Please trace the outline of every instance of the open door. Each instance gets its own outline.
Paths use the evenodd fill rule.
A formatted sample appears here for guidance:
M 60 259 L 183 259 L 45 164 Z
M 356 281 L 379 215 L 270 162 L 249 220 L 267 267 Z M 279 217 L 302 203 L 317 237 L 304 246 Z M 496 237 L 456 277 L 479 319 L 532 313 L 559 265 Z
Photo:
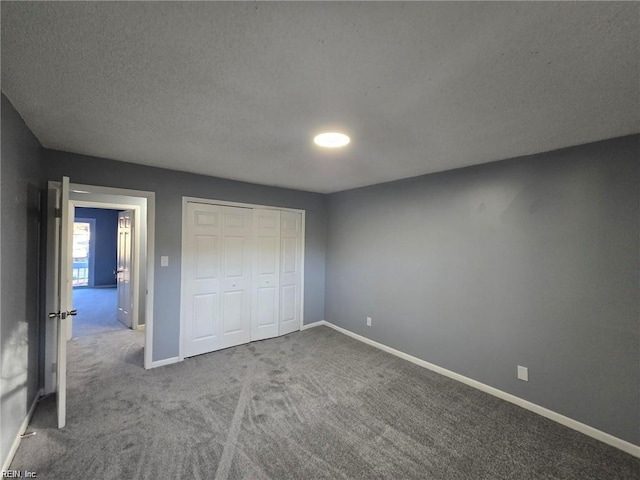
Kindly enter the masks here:
M 70 337 L 71 319 L 77 312 L 71 308 L 72 291 L 70 254 L 71 244 L 71 216 L 69 210 L 69 178 L 64 176 L 60 185 L 50 185 L 50 199 L 56 198 L 55 220 L 55 230 L 51 233 L 57 236 L 57 242 L 53 242 L 56 248 L 51 251 L 53 257 L 49 263 L 49 268 L 53 267 L 57 272 L 56 279 L 53 283 L 51 295 L 55 309 L 48 314 L 49 318 L 57 323 L 56 360 L 56 396 L 58 423 L 58 428 L 63 428 L 66 423 L 66 376 L 67 342 Z
M 118 301 L 117 310 L 117 319 L 129 328 L 133 328 L 133 291 L 132 287 L 133 263 L 133 230 L 134 210 L 126 210 L 118 213 L 118 232 L 117 255 L 117 297 Z

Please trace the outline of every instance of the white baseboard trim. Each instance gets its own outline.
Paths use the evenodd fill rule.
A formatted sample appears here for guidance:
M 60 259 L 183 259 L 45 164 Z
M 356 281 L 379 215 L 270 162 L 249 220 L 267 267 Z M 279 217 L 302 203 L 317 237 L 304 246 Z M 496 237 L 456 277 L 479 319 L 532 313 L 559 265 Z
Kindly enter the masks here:
M 43 388 L 37 392 L 37 393 L 35 398 L 30 407 L 24 420 L 23 421 L 8 453 L 7 456 L 2 465 L 2 472 L 9 470 L 11 464 L 19 446 L 21 439 L 21 435 L 24 434 L 30 422 L 38 402 L 43 395 Z
M 326 321 L 322 321 L 308 325 L 308 327 L 324 325 L 353 338 L 415 364 L 460 382 L 531 411 L 602 442 L 619 449 L 636 457 L 640 458 L 640 446 L 631 443 L 613 436 L 609 434 L 541 406 L 459 374 L 372 340 Z
M 300 331 L 303 331 L 312 328 L 324 325 L 327 325 L 327 322 L 325 320 L 321 320 L 309 324 L 305 324 L 301 327 Z
M 172 364 L 178 363 L 182 360 L 177 356 L 157 361 L 152 362 L 150 368 L 155 368 Z

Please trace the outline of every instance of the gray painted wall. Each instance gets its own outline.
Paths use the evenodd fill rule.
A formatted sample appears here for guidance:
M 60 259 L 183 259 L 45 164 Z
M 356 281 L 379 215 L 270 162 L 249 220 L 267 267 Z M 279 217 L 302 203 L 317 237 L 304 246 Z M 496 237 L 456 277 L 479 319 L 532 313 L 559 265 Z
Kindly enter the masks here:
M 39 144 L 4 94 L 1 99 L 1 199 L 0 203 L 2 232 L 1 241 L 1 321 L 0 416 L 2 423 L 0 430 L 0 461 L 4 462 L 21 424 L 38 392 L 39 339 L 38 335 L 39 241 L 39 198 L 41 183 L 39 167 L 41 149 Z
M 326 196 L 207 177 L 49 150 L 40 151 L 38 143 L 3 94 L 2 99 L 2 191 L 0 206 L 2 213 L 2 236 L 2 432 L 0 452 L 3 459 L 37 390 L 37 326 L 33 305 L 37 305 L 33 259 L 35 218 L 32 214 L 40 175 L 37 162 L 42 151 L 44 178 L 55 180 L 68 174 L 73 182 L 153 191 L 157 192 L 154 360 L 173 357 L 178 350 L 181 222 L 182 195 L 307 209 L 305 323 L 325 319 L 375 340 L 566 415 L 636 444 L 640 444 L 640 299 L 638 290 L 640 266 L 640 136 L 626 137 L 568 149 L 338 193 Z M 517 364 L 529 366 L 530 381 L 526 384 L 515 379 Z M 170 267 L 160 269 L 159 256 L 170 255 Z M 365 327 L 365 316 L 373 316 L 373 327 Z M 325 299 L 325 248 L 327 270 Z
M 152 191 L 156 192 L 155 276 L 153 357 L 155 361 L 177 356 L 180 324 L 181 234 L 182 196 L 188 196 L 302 209 L 306 210 L 304 319 L 306 324 L 324 319 L 325 258 L 326 230 L 326 199 L 324 195 L 259 185 L 139 165 L 45 149 L 43 153 L 43 165 L 48 180 L 59 180 L 63 175 L 70 176 L 71 182 L 93 185 Z M 170 256 L 169 267 L 160 267 L 160 258 L 163 254 Z
M 548 408 L 640 446 L 640 321 L 639 302 L 640 136 L 631 136 L 527 157 L 419 177 L 330 195 L 327 252 L 326 320 L 351 331 Z M 516 380 L 516 365 L 529 367 L 529 383 Z M 373 316 L 373 327 L 366 327 L 365 316 Z

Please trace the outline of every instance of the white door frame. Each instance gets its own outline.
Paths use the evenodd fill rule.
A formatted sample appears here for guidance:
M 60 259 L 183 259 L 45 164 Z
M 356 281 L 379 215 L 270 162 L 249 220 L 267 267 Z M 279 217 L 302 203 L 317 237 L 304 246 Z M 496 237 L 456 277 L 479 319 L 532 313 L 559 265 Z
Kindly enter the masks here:
M 120 203 L 100 202 L 88 200 L 87 201 L 77 200 L 70 200 L 71 207 L 75 212 L 75 207 L 79 207 L 112 210 L 134 210 L 134 222 L 132 240 L 133 244 L 132 261 L 134 274 L 132 285 L 133 286 L 132 329 L 137 330 L 139 326 L 140 279 L 143 266 L 139 264 L 140 255 L 142 246 L 140 242 L 140 230 L 142 218 L 141 213 L 142 207 L 139 205 Z
M 145 369 L 153 368 L 153 326 L 155 246 L 155 192 L 71 183 L 70 187 L 71 193 L 83 193 L 101 196 L 105 195 L 105 201 L 95 201 L 69 200 L 68 209 L 72 208 L 72 201 L 77 206 L 90 206 L 94 208 L 115 208 L 122 209 L 123 205 L 128 205 L 124 202 L 110 201 L 109 196 L 122 196 L 146 199 L 147 254 L 146 263 L 146 293 L 144 365 Z M 52 393 L 55 389 L 55 383 L 50 367 L 55 357 L 57 349 L 51 346 L 51 334 L 47 333 L 45 347 L 45 393 Z M 135 299 L 137 307 L 139 297 L 143 292 L 138 291 Z M 56 238 L 50 238 L 50 232 L 48 232 L 48 244 Z M 140 205 L 130 205 L 140 209 Z M 51 295 L 48 287 L 47 296 Z M 139 309 L 135 308 L 136 316 Z M 138 258 L 140 252 L 136 251 Z M 136 323 L 140 318 L 136 317 Z M 55 184 L 60 182 L 49 182 Z M 141 219 L 141 215 L 136 216 Z
M 244 203 L 194 197 L 182 196 L 182 228 L 181 251 L 181 259 L 184 259 L 186 254 L 185 250 L 187 230 L 187 203 L 196 203 L 225 206 L 255 209 L 255 208 L 294 212 L 301 214 L 302 221 L 301 230 L 301 276 L 300 311 L 300 321 L 299 330 L 302 330 L 304 323 L 304 291 L 305 283 L 304 279 L 305 255 L 305 232 L 306 210 L 268 205 Z M 184 321 L 186 317 L 185 309 L 186 299 L 186 291 L 183 279 L 187 277 L 185 262 L 181 260 L 180 328 L 179 349 L 179 361 L 184 361 L 184 350 L 183 346 L 184 334 Z
M 144 355 L 144 368 L 149 369 L 154 367 L 153 362 L 153 326 L 154 284 L 155 252 L 155 192 L 78 184 L 71 184 L 71 190 L 78 192 L 87 192 L 93 194 L 125 196 L 143 198 L 147 199 L 147 237 L 146 280 L 145 340 Z M 138 299 L 142 292 L 138 292 L 134 296 L 136 304 L 135 310 L 138 311 Z M 142 218 L 138 209 L 136 212 L 138 218 Z M 137 247 L 135 254 L 139 257 L 139 251 Z M 137 235 L 141 228 L 137 228 Z M 136 323 L 140 319 L 136 317 Z
M 59 265 L 57 261 L 60 249 L 60 240 L 58 220 L 56 213 L 60 199 L 60 191 L 61 181 L 49 181 L 47 188 L 47 208 L 46 263 L 45 273 L 46 277 L 45 300 L 45 314 L 59 310 L 57 295 L 59 286 Z M 56 391 L 57 371 L 57 352 L 58 322 L 48 320 L 48 315 L 45 315 L 44 333 L 45 337 L 45 353 L 44 394 L 50 394 Z

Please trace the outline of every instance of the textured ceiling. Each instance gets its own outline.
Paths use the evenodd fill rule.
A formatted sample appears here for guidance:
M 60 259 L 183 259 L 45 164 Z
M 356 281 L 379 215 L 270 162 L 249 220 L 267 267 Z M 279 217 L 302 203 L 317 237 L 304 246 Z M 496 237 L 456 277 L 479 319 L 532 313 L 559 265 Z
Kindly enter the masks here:
M 597 2 L 344 3 L 74 2 L 2 2 L 2 88 L 42 144 L 49 148 L 259 183 L 320 192 L 336 191 L 640 132 L 640 4 Z M 348 132 L 353 142 L 343 151 L 321 151 L 311 142 L 315 133 L 330 128 Z

